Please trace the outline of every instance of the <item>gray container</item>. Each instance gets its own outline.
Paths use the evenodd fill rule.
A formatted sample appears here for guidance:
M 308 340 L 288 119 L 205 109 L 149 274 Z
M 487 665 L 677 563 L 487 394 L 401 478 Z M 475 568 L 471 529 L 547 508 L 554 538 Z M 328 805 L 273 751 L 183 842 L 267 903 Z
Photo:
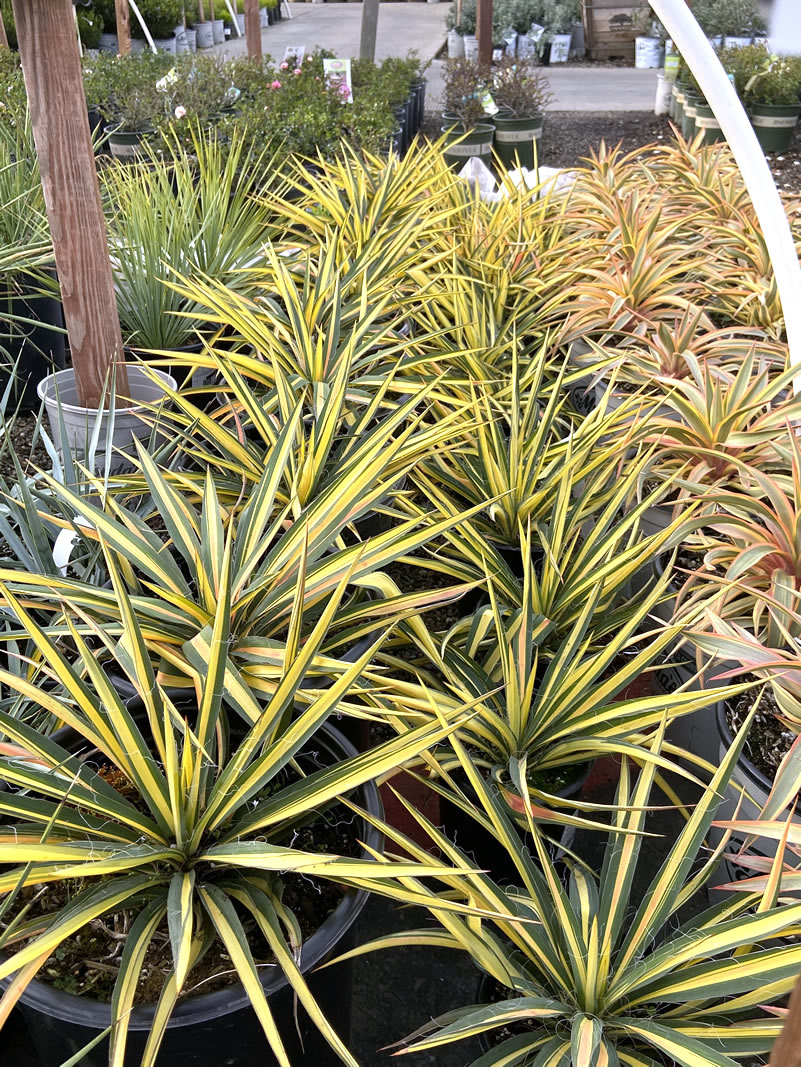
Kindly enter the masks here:
M 197 49 L 205 49 L 214 46 L 213 23 L 209 20 L 194 24 L 194 29 L 196 33 Z
M 212 21 L 213 43 L 215 45 L 223 44 L 225 41 L 225 30 L 224 21 L 221 19 L 215 19 Z
M 134 439 L 146 440 L 151 436 L 152 426 L 140 416 L 147 412 L 145 404 L 157 405 L 164 400 L 166 388 L 176 390 L 176 380 L 162 371 L 151 368 L 147 370 L 134 364 L 127 365 L 131 398 L 136 402 L 133 406 L 115 408 L 111 439 L 109 440 L 109 413 L 107 409 L 99 410 L 81 406 L 78 401 L 78 391 L 73 367 L 45 377 L 40 383 L 37 390 L 40 399 L 44 400 L 53 439 L 62 454 L 66 446 L 75 458 L 83 460 L 91 446 L 93 434 L 97 431 L 95 465 L 98 470 L 105 470 L 107 457 L 109 474 L 119 473 L 128 468 L 123 454 L 135 455 Z M 64 434 L 62 439 L 62 421 Z

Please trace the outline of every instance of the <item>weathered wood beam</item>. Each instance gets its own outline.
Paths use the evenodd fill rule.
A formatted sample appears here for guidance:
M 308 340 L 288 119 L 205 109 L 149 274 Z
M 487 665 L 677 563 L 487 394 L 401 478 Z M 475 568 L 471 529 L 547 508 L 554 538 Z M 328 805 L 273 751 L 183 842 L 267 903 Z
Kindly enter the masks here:
M 478 41 L 479 61 L 482 66 L 489 66 L 492 58 L 492 43 L 493 0 L 477 0 L 477 28 L 476 32 Z
M 375 61 L 375 57 L 378 17 L 379 19 L 379 0 L 363 0 L 359 56 L 363 60 Z
M 115 0 L 116 28 L 118 40 L 118 51 L 120 55 L 126 55 L 130 53 L 131 49 L 130 18 L 130 12 L 128 0 Z
M 245 29 L 247 41 L 247 49 L 249 58 L 260 60 L 262 56 L 262 49 L 260 19 L 259 0 L 245 0 Z
M 122 397 L 130 395 L 104 219 L 87 114 L 71 0 L 12 0 L 20 53 L 52 239 L 80 404 L 88 408 L 99 408 L 109 372 L 116 363 L 116 389 Z

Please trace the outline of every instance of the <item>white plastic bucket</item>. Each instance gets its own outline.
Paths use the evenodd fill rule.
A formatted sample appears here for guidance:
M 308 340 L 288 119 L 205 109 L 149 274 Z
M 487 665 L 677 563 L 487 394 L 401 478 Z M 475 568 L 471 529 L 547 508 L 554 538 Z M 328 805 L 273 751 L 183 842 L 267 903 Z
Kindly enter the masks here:
M 723 45 L 727 48 L 737 48 L 749 46 L 752 42 L 752 38 L 745 36 L 727 36 L 723 38 Z
M 659 38 L 649 37 L 635 37 L 635 67 L 639 69 L 656 69 L 662 66 L 663 60 L 662 46 Z
M 572 38 L 572 34 L 554 34 L 551 41 L 550 64 L 556 63 L 567 62 L 569 57 Z
M 49 375 L 40 382 L 37 388 L 38 396 L 44 401 L 54 442 L 63 454 L 65 444 L 76 459 L 83 460 L 89 447 L 98 422 L 99 426 L 96 449 L 96 466 L 99 471 L 105 469 L 107 452 L 109 474 L 119 473 L 127 468 L 126 460 L 118 452 L 134 455 L 134 438 L 146 440 L 151 436 L 151 426 L 139 416 L 147 411 L 143 404 L 157 404 L 165 397 L 165 388 L 176 389 L 176 380 L 165 372 L 152 368 L 148 370 L 131 363 L 127 367 L 131 399 L 140 402 L 132 406 L 115 408 L 111 439 L 108 438 L 109 413 L 107 409 L 99 410 L 80 406 L 74 369 L 70 368 Z M 63 420 L 64 438 L 61 432 Z
M 154 39 L 154 43 L 158 51 L 174 55 L 177 53 L 177 46 L 178 40 L 174 35 L 173 37 L 164 39 Z
M 212 21 L 213 43 L 215 45 L 223 44 L 225 41 L 225 32 L 224 21 L 221 19 L 215 19 Z
M 464 47 L 464 58 L 471 61 L 478 61 L 479 50 L 478 41 L 476 37 L 472 35 L 465 35 L 463 39 Z
M 245 17 L 244 13 L 236 13 L 236 20 L 237 24 L 240 34 L 244 36 L 246 28 L 245 25 Z
M 196 33 L 197 41 L 197 48 L 202 49 L 213 47 L 214 41 L 213 27 L 211 21 L 206 21 L 195 24 L 194 29 Z
M 673 82 L 662 72 L 657 73 L 657 82 L 654 111 L 657 116 L 668 115 L 669 111 Z
M 189 53 L 195 53 L 197 50 L 197 35 L 195 29 L 186 29 L 184 33 L 187 43 Z
M 259 12 L 260 22 L 260 28 L 265 29 L 269 27 L 269 18 L 267 8 L 262 7 Z
M 104 33 L 100 35 L 99 46 L 99 50 L 116 54 L 119 52 L 118 38 L 116 34 Z
M 461 35 L 455 30 L 449 30 L 447 36 L 447 54 L 449 59 L 456 59 L 464 57 L 465 51 L 464 41 Z

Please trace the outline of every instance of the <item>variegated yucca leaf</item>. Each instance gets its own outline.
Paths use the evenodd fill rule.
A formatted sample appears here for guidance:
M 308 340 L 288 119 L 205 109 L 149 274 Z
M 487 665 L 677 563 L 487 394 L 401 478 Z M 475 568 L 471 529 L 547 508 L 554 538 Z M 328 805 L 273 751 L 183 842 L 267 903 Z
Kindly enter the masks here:
M 437 1048 L 476 1034 L 486 1034 L 491 1050 L 472 1061 L 472 1067 L 549 1063 L 583 1067 L 619 1063 L 650 1067 L 666 1058 L 682 1067 L 733 1067 L 744 1058 L 768 1052 L 783 1022 L 768 1010 L 790 992 L 801 964 L 801 946 L 781 939 L 801 920 L 801 902 L 777 907 L 760 892 L 739 893 L 686 918 L 682 906 L 712 881 L 728 835 L 712 853 L 703 847 L 730 775 L 747 736 L 748 718 L 658 869 L 643 888 L 634 879 L 648 848 L 643 835 L 665 724 L 650 739 L 651 757 L 633 781 L 628 757 L 623 758 L 603 868 L 597 876 L 578 862 L 569 863 L 569 879 L 565 886 L 536 825 L 531 826 L 533 857 L 498 796 L 475 766 L 467 750 L 457 739 L 452 743 L 485 822 L 505 848 L 517 872 L 517 885 L 500 887 L 486 874 L 465 875 L 467 900 L 493 914 L 477 921 L 451 913 L 435 912 L 435 895 L 428 905 L 439 926 L 386 936 L 346 954 L 351 957 L 375 950 L 420 944 L 466 951 L 489 980 L 486 1002 L 468 1005 L 429 1022 L 404 1040 L 401 1054 Z M 443 855 L 464 866 L 467 857 L 437 828 L 406 803 L 406 807 Z M 396 830 L 387 834 L 414 857 L 425 853 Z
M 101 547 L 107 568 L 119 572 L 162 684 L 199 686 L 219 605 L 226 538 L 230 541 L 232 573 L 229 593 L 232 637 L 228 649 L 231 677 L 264 697 L 270 696 L 292 660 L 290 620 L 305 619 L 306 628 L 292 640 L 306 642 L 310 624 L 323 613 L 344 577 L 350 590 L 331 619 L 319 655 L 310 665 L 309 677 L 341 674 L 346 665 L 338 657 L 346 647 L 403 618 L 419 630 L 418 612 L 459 597 L 466 585 L 405 596 L 384 573 L 387 565 L 435 539 L 462 519 L 462 514 L 410 518 L 363 542 L 342 542 L 343 532 L 384 499 L 415 461 L 419 451 L 439 447 L 448 428 L 418 426 L 412 398 L 359 439 L 321 483 L 306 508 L 288 498 L 288 473 L 302 413 L 298 405 L 262 456 L 249 493 L 240 492 L 239 507 L 216 485 L 208 467 L 202 480 L 169 476 L 140 448 L 141 480 L 153 505 L 150 524 L 111 495 L 103 508 L 46 476 L 47 487 L 65 510 L 73 509 L 85 539 Z M 110 590 L 55 575 L 36 576 L 5 568 L 0 577 L 28 608 L 51 613 L 50 626 L 63 633 L 65 600 L 80 613 L 76 624 L 100 626 L 105 639 L 123 636 L 127 623 L 120 599 Z M 466 566 L 458 577 L 469 584 L 483 579 L 483 569 Z M 237 705 L 237 685 L 226 689 L 226 699 Z M 160 535 L 151 528 L 155 521 L 164 528 Z M 296 611 L 299 594 L 304 612 Z
M 440 680 L 432 684 L 387 677 L 380 699 L 399 728 L 404 722 L 437 721 L 439 716 L 461 706 L 471 713 L 454 736 L 469 746 L 476 766 L 495 779 L 513 817 L 526 826 L 531 810 L 548 811 L 550 820 L 575 825 L 584 819 L 582 802 L 559 798 L 560 779 L 570 780 L 582 766 L 601 756 L 615 755 L 698 780 L 677 761 L 678 755 L 708 770 L 703 760 L 668 743 L 654 753 L 652 740 L 662 721 L 691 713 L 744 689 L 743 684 L 708 691 L 626 694 L 627 687 L 655 665 L 684 632 L 681 625 L 648 629 L 648 620 L 671 580 L 669 567 L 654 587 L 631 603 L 606 641 L 597 643 L 593 620 L 603 593 L 598 586 L 588 590 L 574 620 L 554 637 L 554 622 L 539 612 L 535 600 L 537 580 L 525 538 L 522 604 L 511 608 L 500 603 L 488 575 L 490 603 L 450 632 L 440 646 L 424 645 Z M 429 764 L 447 775 L 459 762 L 450 744 L 445 744 Z M 562 811 L 577 808 L 582 814 L 577 818 Z

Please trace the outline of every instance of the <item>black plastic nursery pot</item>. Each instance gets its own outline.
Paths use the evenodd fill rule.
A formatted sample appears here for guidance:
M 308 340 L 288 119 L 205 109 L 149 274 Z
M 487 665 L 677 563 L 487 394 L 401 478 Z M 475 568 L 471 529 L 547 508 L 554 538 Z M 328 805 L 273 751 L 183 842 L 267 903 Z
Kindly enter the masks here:
M 96 152 L 102 152 L 105 138 L 106 124 L 101 114 L 95 108 L 88 108 L 88 117 L 91 137 Z
M 762 149 L 766 152 L 782 152 L 789 149 L 801 110 L 801 103 L 786 106 L 755 104 L 750 109 L 751 122 Z
M 494 144 L 496 153 L 507 169 L 518 166 L 533 169 L 535 162 L 535 144 L 542 134 L 544 118 L 542 113 L 524 117 L 513 117 L 499 112 L 493 119 L 495 129 Z
M 158 1058 L 159 1067 L 268 1067 L 276 1063 L 242 986 L 238 984 L 211 993 L 201 994 L 181 1000 L 170 1018 Z M 58 1067 L 111 1025 L 111 1005 L 66 993 L 34 978 L 21 998 L 21 1009 L 43 1067 Z M 365 891 L 349 891 L 319 929 L 304 942 L 300 966 L 318 1003 L 344 1042 L 349 1042 L 351 1009 L 351 966 L 348 961 L 320 972 L 313 970 L 324 961 L 348 949 L 354 943 L 354 925 L 369 896 Z M 341 1062 L 324 1041 L 291 990 L 282 973 L 273 968 L 263 968 L 262 984 L 291 1062 L 333 1066 Z M 125 1067 L 139 1067 L 156 1007 L 142 1004 L 132 1010 Z M 324 725 L 309 743 L 310 754 L 325 753 L 332 762 L 355 755 L 355 750 L 337 730 Z M 359 801 L 372 815 L 382 816 L 381 802 L 376 787 L 370 783 L 359 790 Z M 81 1061 L 82 1067 L 108 1067 L 108 1042 L 106 1038 Z M 372 849 L 381 849 L 381 834 L 365 823 L 357 835 Z M 66 748 L 71 736 L 79 738 L 69 729 L 55 735 Z
M 474 859 L 477 866 L 488 873 L 496 882 L 505 883 L 520 881 L 517 870 L 507 851 L 494 835 L 486 830 L 469 814 L 446 797 L 440 795 L 440 823 L 446 836 L 459 848 Z M 592 761 L 577 767 L 575 775 L 571 781 L 556 793 L 560 798 L 570 799 L 579 795 L 592 770 Z M 478 799 L 465 779 L 460 783 L 465 796 L 479 807 Z M 532 856 L 537 856 L 528 832 L 517 826 L 522 841 L 527 845 Z M 559 837 L 563 831 L 555 824 L 549 832 L 549 826 L 543 823 L 543 829 L 553 837 Z
M 415 122 L 414 132 L 417 132 L 423 124 L 425 112 L 426 82 L 425 78 L 421 78 L 416 80 L 413 84 L 412 90 L 415 102 L 416 117 Z
M 37 388 L 40 382 L 49 375 L 65 367 L 65 342 L 63 308 L 61 302 L 56 297 L 41 293 L 29 286 L 25 286 L 17 293 L 4 295 L 0 303 L 0 397 L 4 393 L 11 376 L 13 381 L 10 393 L 9 410 L 31 411 L 39 407 Z
M 460 126 L 443 126 L 440 131 L 448 135 L 448 141 L 444 148 L 444 154 L 446 161 L 452 169 L 461 169 L 470 158 L 479 158 L 486 166 L 490 165 L 492 144 L 495 129 L 493 125 L 481 123 L 474 127 L 468 133 Z
M 139 158 L 141 148 L 147 138 L 152 131 L 148 130 L 132 131 L 123 131 L 116 127 L 107 129 L 108 144 L 112 155 L 117 159 L 126 162 L 133 162 Z
M 408 110 L 406 104 L 393 107 L 393 115 L 401 132 L 400 141 L 400 153 L 404 154 L 408 147 L 410 140 L 409 125 L 408 127 L 409 119 Z
M 763 772 L 759 770 L 743 751 L 740 755 L 716 816 L 717 820 L 723 821 L 732 819 L 747 820 L 757 820 L 774 784 Z M 717 729 L 718 754 L 717 765 L 734 739 L 728 722 L 726 702 L 719 702 L 715 709 L 715 718 Z M 720 865 L 721 869 L 720 881 L 737 881 L 753 876 L 754 872 L 742 865 L 723 858 Z M 763 837 L 747 840 L 747 853 L 771 859 L 775 856 L 777 845 L 775 841 Z M 744 835 L 734 835 L 731 840 L 728 851 L 734 854 L 745 841 Z M 721 831 L 713 828 L 713 844 L 720 840 Z M 801 817 L 794 815 L 793 822 L 798 823 Z

